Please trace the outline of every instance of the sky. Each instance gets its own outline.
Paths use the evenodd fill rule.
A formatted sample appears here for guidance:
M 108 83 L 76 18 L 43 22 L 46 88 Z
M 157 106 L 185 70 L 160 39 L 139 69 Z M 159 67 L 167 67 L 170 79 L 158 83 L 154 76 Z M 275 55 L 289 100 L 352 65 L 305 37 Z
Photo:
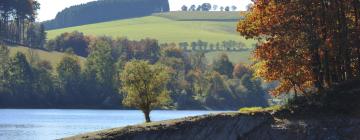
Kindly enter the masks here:
M 55 18 L 56 14 L 62 10 L 66 8 L 71 6 L 89 2 L 92 1 L 96 1 L 94 0 L 38 0 L 39 3 L 40 1 L 41 6 L 40 11 L 39 9 L 38 14 L 37 21 L 41 21 L 50 20 L 54 18 Z M 185 5 L 189 6 L 193 4 L 198 5 L 199 5 L 206 2 L 208 3 L 215 4 L 219 6 L 230 6 L 234 5 L 238 7 L 238 10 L 244 10 L 246 9 L 246 5 L 250 3 L 252 1 L 250 0 L 169 0 L 170 6 L 170 10 L 173 11 L 177 11 L 181 9 L 181 6 Z

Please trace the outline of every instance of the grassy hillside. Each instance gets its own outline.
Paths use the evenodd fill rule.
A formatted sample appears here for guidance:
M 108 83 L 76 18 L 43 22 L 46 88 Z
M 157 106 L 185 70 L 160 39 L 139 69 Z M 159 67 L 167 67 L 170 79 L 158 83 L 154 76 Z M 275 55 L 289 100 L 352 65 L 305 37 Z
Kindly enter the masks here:
M 38 55 L 40 60 L 46 60 L 50 62 L 52 64 L 53 68 L 56 68 L 57 65 L 65 55 L 64 53 L 56 52 L 49 52 L 41 50 L 34 49 L 34 52 Z M 9 48 L 10 52 L 10 56 L 11 54 L 12 56 L 16 54 L 16 52 L 21 52 L 27 55 L 29 55 L 29 48 L 17 46 L 10 46 Z M 85 58 L 78 56 L 80 63 L 83 66 L 85 62 Z
M 218 58 L 222 53 L 226 53 L 229 57 L 230 61 L 234 63 L 234 64 L 239 63 L 245 63 L 249 64 L 251 61 L 249 60 L 250 54 L 249 52 L 228 52 L 224 51 L 224 52 L 219 51 L 217 52 L 211 52 L 206 54 L 206 57 L 209 63 L 212 63 L 214 59 Z M 42 60 L 46 60 L 50 62 L 55 70 L 56 67 L 64 56 L 65 56 L 65 54 L 60 52 L 49 52 L 41 50 L 34 49 L 34 50 L 38 55 L 41 61 Z M 11 57 L 12 56 L 16 54 L 16 52 L 21 52 L 27 55 L 29 55 L 29 49 L 25 47 L 17 46 L 12 46 L 10 47 L 9 48 Z M 84 66 L 86 59 L 82 57 L 78 56 L 81 66 L 84 67 Z
M 160 43 L 166 43 L 173 42 L 177 43 L 182 42 L 190 42 L 200 40 L 206 41 L 212 43 L 221 42 L 225 40 L 233 40 L 245 43 L 245 45 L 249 47 L 256 42 L 253 40 L 247 40 L 239 35 L 236 31 L 236 26 L 239 20 L 244 13 L 234 12 L 169 12 L 165 13 L 158 13 L 145 17 L 122 20 L 115 20 L 115 21 L 99 23 L 73 27 L 48 31 L 48 38 L 52 39 L 58 35 L 65 32 L 71 32 L 76 30 L 84 33 L 88 35 L 102 36 L 103 35 L 115 37 L 126 37 L 133 40 L 137 40 L 145 38 L 153 38 L 158 39 Z M 235 63 L 241 62 L 245 63 L 249 63 L 250 52 L 212 52 L 207 54 L 208 60 L 210 62 L 222 53 L 228 54 L 231 61 Z
M 58 35 L 65 32 L 78 31 L 83 32 L 88 35 L 93 35 L 100 36 L 105 35 L 115 37 L 127 37 L 131 39 L 137 40 L 145 38 L 153 38 L 158 39 L 161 43 L 170 42 L 191 42 L 200 39 L 211 43 L 220 42 L 226 40 L 234 40 L 244 42 L 248 47 L 255 42 L 252 40 L 247 40 L 240 36 L 236 31 L 237 21 L 199 21 L 194 19 L 203 19 L 212 17 L 214 19 L 220 18 L 226 12 L 219 12 L 217 16 L 213 16 L 214 12 L 209 12 L 208 14 L 204 14 L 195 12 L 170 12 L 168 13 L 163 13 L 145 17 L 114 21 L 73 27 L 48 31 L 48 38 L 53 38 Z M 237 15 L 233 12 L 229 12 L 229 18 L 233 18 Z M 178 21 L 181 19 L 188 19 L 185 21 Z M 186 15 L 193 13 L 191 16 Z M 228 18 L 225 15 L 224 18 Z M 169 18 L 171 17 L 176 19 Z

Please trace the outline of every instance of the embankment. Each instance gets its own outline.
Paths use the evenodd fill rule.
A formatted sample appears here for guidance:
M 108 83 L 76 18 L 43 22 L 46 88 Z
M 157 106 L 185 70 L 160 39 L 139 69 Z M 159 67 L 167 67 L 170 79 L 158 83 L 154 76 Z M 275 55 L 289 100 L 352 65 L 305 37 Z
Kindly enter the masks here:
M 262 112 L 260 113 L 245 114 L 237 113 L 230 113 L 206 115 L 173 120 L 163 121 L 112 129 L 89 133 L 66 138 L 66 140 L 76 140 L 80 139 L 95 140 L 115 139 L 124 140 L 184 140 L 188 139 L 195 140 L 289 140 L 326 140 L 360 140 L 360 117 L 338 116 L 331 116 L 315 118 L 279 119 L 268 113 Z

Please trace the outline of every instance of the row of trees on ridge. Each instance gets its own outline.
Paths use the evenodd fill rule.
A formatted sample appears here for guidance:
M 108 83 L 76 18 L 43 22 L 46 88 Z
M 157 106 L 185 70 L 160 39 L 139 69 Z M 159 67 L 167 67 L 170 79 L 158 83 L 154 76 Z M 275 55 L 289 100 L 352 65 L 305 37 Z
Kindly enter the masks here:
M 220 6 L 220 7 L 217 5 L 213 5 L 209 3 L 204 3 L 202 4 L 197 6 L 195 5 L 188 6 L 184 5 L 181 7 L 181 11 L 219 11 L 217 10 L 224 11 L 236 11 L 237 9 L 238 8 L 234 5 L 230 6 Z

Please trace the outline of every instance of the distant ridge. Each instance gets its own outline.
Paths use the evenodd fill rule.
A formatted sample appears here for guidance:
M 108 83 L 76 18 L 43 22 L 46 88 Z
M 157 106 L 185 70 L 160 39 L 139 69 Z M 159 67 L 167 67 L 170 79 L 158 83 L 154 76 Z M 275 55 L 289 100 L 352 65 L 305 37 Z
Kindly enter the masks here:
M 84 4 L 69 7 L 58 13 L 55 19 L 43 22 L 45 26 L 46 30 L 56 29 L 61 28 L 76 26 L 95 23 L 114 20 L 146 16 L 153 14 L 151 13 L 164 12 L 169 12 L 169 4 L 168 0 L 99 0 L 97 1 L 91 2 Z

